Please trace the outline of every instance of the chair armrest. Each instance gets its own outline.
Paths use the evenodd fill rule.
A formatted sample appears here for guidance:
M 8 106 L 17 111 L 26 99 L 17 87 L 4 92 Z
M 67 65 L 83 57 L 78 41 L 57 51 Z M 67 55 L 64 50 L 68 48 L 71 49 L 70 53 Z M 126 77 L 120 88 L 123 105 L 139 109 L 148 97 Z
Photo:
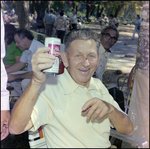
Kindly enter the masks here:
M 111 129 L 110 134 L 111 136 L 126 142 L 131 144 L 133 146 L 137 146 L 141 148 L 146 148 L 148 146 L 148 142 L 144 140 L 142 140 L 138 138 L 133 136 L 129 136 L 121 134 L 115 130 L 113 129 Z

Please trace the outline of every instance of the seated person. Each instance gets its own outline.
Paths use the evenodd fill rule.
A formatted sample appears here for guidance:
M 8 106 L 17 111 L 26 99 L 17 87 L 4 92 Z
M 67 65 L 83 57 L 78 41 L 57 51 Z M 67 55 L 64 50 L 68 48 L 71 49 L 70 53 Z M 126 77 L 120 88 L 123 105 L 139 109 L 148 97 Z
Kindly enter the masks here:
M 15 29 L 14 25 L 9 24 L 5 24 L 5 40 L 6 48 L 5 46 L 6 52 L 6 54 L 3 60 L 4 62 L 5 67 L 7 68 L 16 63 L 17 62 L 19 62 L 23 51 L 22 51 L 15 45 L 14 36 L 14 35 L 16 31 L 16 27 Z
M 51 49 L 48 47 L 43 47 L 38 49 L 32 58 L 33 75 L 31 80 L 23 94 L 14 107 L 9 123 L 9 129 L 11 134 L 20 134 L 28 130 L 33 131 L 37 130 L 41 125 L 42 127 L 48 148 L 53 148 L 58 147 L 62 148 L 73 147 L 82 147 L 86 148 L 91 147 L 108 148 L 112 145 L 109 140 L 110 131 L 110 127 L 115 127 L 118 132 L 127 135 L 131 135 L 133 131 L 132 123 L 128 117 L 119 107 L 100 80 L 92 77 L 98 64 L 100 58 L 99 49 L 100 43 L 98 39 L 97 34 L 89 30 L 74 30 L 68 33 L 65 38 L 65 52 L 61 52 L 61 56 L 65 67 L 64 73 L 56 76 L 48 75 L 41 70 L 51 68 L 55 61 L 56 57 L 46 53 Z
M 8 68 L 14 64 L 19 62 L 23 51 L 20 50 L 18 46 L 17 48 L 14 38 L 14 35 L 16 31 L 16 29 L 14 25 L 10 24 L 5 24 L 5 37 L 6 49 L 5 47 L 6 51 L 6 54 L 3 60 L 5 67 L 6 68 Z M 11 87 L 13 88 L 13 92 L 11 92 L 11 96 L 13 96 L 17 97 L 21 96 L 22 93 L 21 84 L 20 80 L 16 80 L 14 81 L 9 82 L 8 80 L 7 86 Z M 20 69 L 17 70 L 25 70 L 25 67 L 24 67 Z
M 24 67 L 25 67 L 26 63 L 28 64 L 27 69 L 27 73 L 21 74 L 11 75 L 13 74 L 8 74 L 8 81 L 12 81 L 18 79 L 25 79 L 22 82 L 22 87 L 23 91 L 32 77 L 32 71 L 31 60 L 32 56 L 36 51 L 39 47 L 43 47 L 45 45 L 40 42 L 34 39 L 33 35 L 28 30 L 24 29 L 20 29 L 18 30 L 17 30 L 14 37 L 16 44 L 16 46 L 20 48 L 23 52 L 21 57 L 19 61 L 6 69 L 7 73 L 14 72 L 18 71 Z
M 78 19 L 77 22 L 77 29 L 82 29 L 83 27 L 80 19 Z
M 99 47 L 99 51 L 101 54 L 101 58 L 99 62 L 99 64 L 96 70 L 94 77 L 98 78 L 103 81 L 103 75 L 106 70 L 106 68 L 107 62 L 111 53 L 111 47 L 113 47 L 116 43 L 119 37 L 119 32 L 116 27 L 115 25 L 109 25 L 102 29 L 102 30 L 99 36 L 100 38 L 101 46 Z M 114 88 L 110 89 L 109 88 L 109 92 L 119 104 L 119 105 L 123 111 L 125 110 L 124 105 L 124 96 L 122 91 L 116 88 L 115 87 L 115 91 L 114 93 Z

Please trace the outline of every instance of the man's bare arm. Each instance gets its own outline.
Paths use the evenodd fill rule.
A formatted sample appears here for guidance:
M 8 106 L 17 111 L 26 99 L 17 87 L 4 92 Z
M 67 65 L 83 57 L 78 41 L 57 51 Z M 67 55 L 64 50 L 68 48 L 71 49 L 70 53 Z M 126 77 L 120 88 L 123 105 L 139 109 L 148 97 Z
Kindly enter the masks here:
M 115 108 L 112 106 L 113 108 L 112 112 L 109 114 L 108 115 L 109 118 L 111 122 L 118 132 L 126 135 L 132 135 L 133 131 L 133 126 L 130 120 L 127 115 L 126 115 L 123 113 L 119 111 Z
M 42 70 L 44 69 L 51 68 L 53 65 L 55 61 L 55 56 L 46 53 L 51 50 L 50 49 L 49 47 L 41 47 L 43 48 L 39 48 L 32 57 L 32 65 L 33 73 L 32 78 L 28 85 L 26 89 L 23 93 L 21 97 L 19 99 L 15 104 L 12 111 L 11 117 L 9 123 L 9 127 L 10 133 L 17 134 L 19 134 L 31 128 L 32 127 L 31 116 L 32 111 L 37 97 L 38 96 L 38 92 L 41 86 L 46 79 L 46 72 L 45 74 Z
M 9 123 L 9 129 L 10 133 L 14 134 L 18 134 L 22 133 L 28 129 L 30 129 L 32 126 L 30 120 L 31 115 L 33 108 L 34 105 L 38 94 L 39 88 L 40 90 L 41 85 L 37 83 L 33 80 L 31 80 L 28 85 L 26 90 L 23 92 L 22 96 L 18 99 L 13 108 L 11 116 Z
M 25 63 L 24 63 L 20 61 L 7 68 L 6 69 L 7 73 L 19 71 L 21 69 L 25 66 Z

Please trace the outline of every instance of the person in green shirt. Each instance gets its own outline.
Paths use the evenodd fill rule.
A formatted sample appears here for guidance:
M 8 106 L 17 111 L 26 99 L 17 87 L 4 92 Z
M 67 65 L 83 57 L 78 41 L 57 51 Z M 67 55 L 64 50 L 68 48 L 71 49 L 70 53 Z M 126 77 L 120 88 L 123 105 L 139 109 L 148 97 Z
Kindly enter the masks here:
M 14 35 L 16 31 L 16 27 L 15 29 L 14 25 L 9 24 L 5 24 L 5 44 L 6 54 L 3 60 L 5 67 L 7 68 L 19 61 L 21 57 L 23 51 L 20 50 L 16 45 L 14 39 Z M 24 70 L 24 69 L 25 68 L 21 69 Z

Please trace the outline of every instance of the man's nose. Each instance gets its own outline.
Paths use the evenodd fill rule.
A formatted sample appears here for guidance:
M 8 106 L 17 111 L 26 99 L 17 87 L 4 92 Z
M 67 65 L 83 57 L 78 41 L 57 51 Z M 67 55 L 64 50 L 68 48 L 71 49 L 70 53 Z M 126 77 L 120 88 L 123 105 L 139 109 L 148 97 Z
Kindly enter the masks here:
M 87 59 L 89 58 L 83 58 L 82 62 L 84 66 L 89 66 L 90 64 L 89 60 Z

